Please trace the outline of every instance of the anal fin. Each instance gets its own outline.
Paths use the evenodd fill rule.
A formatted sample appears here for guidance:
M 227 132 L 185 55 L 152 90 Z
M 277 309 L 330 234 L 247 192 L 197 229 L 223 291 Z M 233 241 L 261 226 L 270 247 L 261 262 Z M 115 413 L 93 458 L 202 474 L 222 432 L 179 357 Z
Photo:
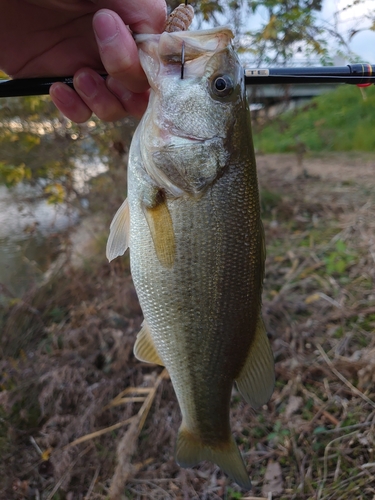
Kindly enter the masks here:
M 182 467 L 191 467 L 196 465 L 203 460 L 208 460 L 218 465 L 228 476 L 245 490 L 251 490 L 251 481 L 249 477 L 243 460 L 236 444 L 231 435 L 229 442 L 220 443 L 216 446 L 211 446 L 205 445 L 199 437 L 190 431 L 182 424 L 178 434 L 176 449 L 176 461 Z
M 161 360 L 158 354 L 150 333 L 149 325 L 144 321 L 141 329 L 137 336 L 136 342 L 134 346 L 134 356 L 141 361 L 152 363 L 164 366 L 164 364 Z
M 273 392 L 275 379 L 274 370 L 274 360 L 273 355 L 262 318 L 259 316 L 254 338 L 249 351 L 248 356 L 239 376 L 236 380 L 237 385 L 240 392 L 244 398 L 252 407 L 257 408 L 266 403 L 270 398 Z
M 172 220 L 165 198 L 162 192 L 159 192 L 156 203 L 151 207 L 143 206 L 143 211 L 149 227 L 157 256 L 160 262 L 164 267 L 171 268 L 174 264 L 176 248 L 175 243 L 175 238 Z

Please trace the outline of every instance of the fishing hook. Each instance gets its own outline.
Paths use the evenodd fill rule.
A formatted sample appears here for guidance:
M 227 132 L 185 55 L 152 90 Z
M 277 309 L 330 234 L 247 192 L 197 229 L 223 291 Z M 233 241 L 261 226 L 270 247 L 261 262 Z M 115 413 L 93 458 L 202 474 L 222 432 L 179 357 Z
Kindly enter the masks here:
M 182 41 L 181 56 L 181 79 L 184 79 L 184 74 L 185 56 L 185 43 L 186 42 Z

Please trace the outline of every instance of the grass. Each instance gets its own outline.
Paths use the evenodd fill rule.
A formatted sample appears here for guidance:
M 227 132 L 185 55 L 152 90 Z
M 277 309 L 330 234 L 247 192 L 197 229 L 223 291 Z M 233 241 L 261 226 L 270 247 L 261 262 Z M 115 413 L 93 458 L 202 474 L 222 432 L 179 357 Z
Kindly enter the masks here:
M 338 87 L 334 90 L 313 99 L 303 107 L 280 115 L 270 123 L 263 126 L 258 130 L 255 126 L 254 141 L 257 151 L 265 153 L 294 152 L 361 151 L 373 152 L 375 148 L 375 118 L 372 111 L 375 105 L 375 85 L 361 90 L 355 86 L 345 85 Z
M 270 402 L 258 411 L 251 409 L 234 389 L 231 414 L 232 430 L 244 456 L 253 484 L 253 491 L 245 493 L 227 479 L 215 465 L 205 462 L 195 469 L 179 469 L 173 458 L 176 435 L 181 417 L 170 381 L 164 377 L 161 368 L 137 362 L 132 355 L 132 348 L 142 320 L 131 283 L 127 259 L 118 259 L 110 266 L 102 259 L 94 259 L 83 269 L 71 269 L 68 265 L 58 277 L 14 303 L 9 304 L 3 315 L 0 407 L 0 477 L 5 478 L 0 487 L 0 498 L 24 498 L 29 491 L 37 491 L 41 499 L 67 500 L 73 496 L 102 500 L 110 498 L 155 499 L 207 499 L 354 500 L 373 500 L 375 495 L 375 251 L 374 243 L 375 215 L 374 179 L 363 170 L 369 158 L 358 158 L 359 166 L 352 169 L 339 155 L 307 160 L 308 177 L 300 177 L 294 156 L 260 156 L 258 161 L 267 249 L 266 275 L 263 298 L 263 311 L 276 362 L 276 387 Z M 23 339 L 24 328 L 29 337 Z

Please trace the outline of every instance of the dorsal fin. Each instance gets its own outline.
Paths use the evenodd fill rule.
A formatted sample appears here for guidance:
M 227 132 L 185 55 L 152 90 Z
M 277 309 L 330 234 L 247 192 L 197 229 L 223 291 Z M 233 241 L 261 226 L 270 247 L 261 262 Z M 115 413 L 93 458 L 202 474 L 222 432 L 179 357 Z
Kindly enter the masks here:
M 122 204 L 116 213 L 110 226 L 110 232 L 106 249 L 106 255 L 110 263 L 115 258 L 125 253 L 129 245 L 130 223 L 130 217 L 128 200 L 126 199 Z

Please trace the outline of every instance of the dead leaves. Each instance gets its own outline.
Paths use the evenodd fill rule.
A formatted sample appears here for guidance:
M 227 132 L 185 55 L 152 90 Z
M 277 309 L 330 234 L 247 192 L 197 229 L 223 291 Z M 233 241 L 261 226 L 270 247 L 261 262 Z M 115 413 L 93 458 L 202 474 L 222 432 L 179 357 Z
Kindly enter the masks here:
M 281 467 L 279 463 L 269 459 L 264 477 L 264 481 L 262 489 L 262 495 L 270 498 L 269 494 L 274 495 L 278 495 L 282 494 L 284 490 L 283 483 L 282 471 Z

